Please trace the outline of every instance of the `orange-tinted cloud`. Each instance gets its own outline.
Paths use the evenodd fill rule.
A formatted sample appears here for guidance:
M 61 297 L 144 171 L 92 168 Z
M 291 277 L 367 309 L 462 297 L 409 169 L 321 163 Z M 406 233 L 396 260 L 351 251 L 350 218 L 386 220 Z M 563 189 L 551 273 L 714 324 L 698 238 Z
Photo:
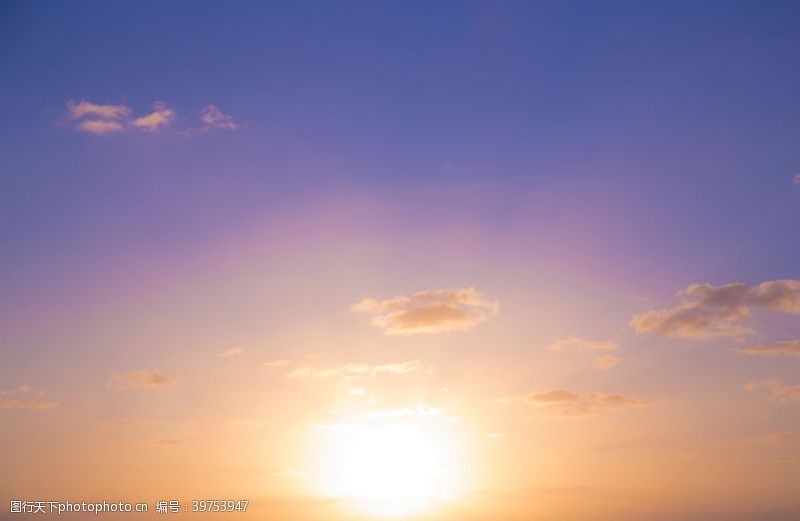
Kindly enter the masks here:
M 772 379 L 758 382 L 751 382 L 745 385 L 744 389 L 751 392 L 757 391 L 761 389 L 766 389 L 770 391 L 770 401 L 781 403 L 800 402 L 800 385 L 784 385 L 781 381 Z
M 618 364 L 620 360 L 618 357 L 611 355 L 603 355 L 595 358 L 592 364 L 595 369 L 602 370 L 610 369 Z
M 789 431 L 787 432 L 780 432 L 757 436 L 743 439 L 738 442 L 739 446 L 747 447 L 756 446 L 773 446 L 781 443 L 785 441 L 800 438 L 800 433 Z
M 736 349 L 736 351 L 745 354 L 756 356 L 762 356 L 773 357 L 784 356 L 800 358 L 800 339 L 796 340 L 782 341 L 776 343 L 760 345 L 744 348 Z
M 663 336 L 699 339 L 740 336 L 753 332 L 745 323 L 750 318 L 752 309 L 759 308 L 788 313 L 800 313 L 800 281 L 788 279 L 763 282 L 755 286 L 739 282 L 720 286 L 713 286 L 709 284 L 693 284 L 681 292 L 682 301 L 671 308 L 650 311 L 633 317 L 631 325 L 637 333 L 647 333 Z
M 372 321 L 373 325 L 384 329 L 385 334 L 394 335 L 443 332 L 454 330 L 467 330 L 484 321 L 497 315 L 499 311 L 499 303 L 485 298 L 473 288 L 465 288 L 450 290 L 428 290 L 419 292 L 409 296 L 400 296 L 385 300 L 366 298 L 350 307 L 353 312 L 377 315 Z
M 82 131 L 93 134 L 101 135 L 103 134 L 114 133 L 123 131 L 123 126 L 119 123 L 115 121 L 101 120 L 85 120 L 78 123 L 77 128 Z
M 499 403 L 524 403 L 542 408 L 546 412 L 555 416 L 573 418 L 596 416 L 603 413 L 619 411 L 627 409 L 648 407 L 655 403 L 650 400 L 615 394 L 593 393 L 581 394 L 559 389 L 544 392 L 532 393 L 523 397 L 505 397 L 498 400 Z
M 167 107 L 166 103 L 159 101 L 154 103 L 154 111 L 147 115 L 134 119 L 131 123 L 131 125 L 142 130 L 149 131 L 154 131 L 163 126 L 168 126 L 175 119 L 175 111 Z
M 36 410 L 52 410 L 59 406 L 58 403 L 29 398 L 29 393 L 31 393 L 31 387 L 28 385 L 21 385 L 15 388 L 4 390 L 0 389 L 0 409 L 13 409 Z
M 552 351 L 592 351 L 615 350 L 619 347 L 616 343 L 612 342 L 595 341 L 589 340 L 575 336 L 570 336 L 556 341 L 555 341 L 548 346 L 548 349 Z
M 119 389 L 151 388 L 154 389 L 174 386 L 177 382 L 177 378 L 166 374 L 158 369 L 154 370 L 144 369 L 111 375 L 110 384 Z
M 223 357 L 225 358 L 242 355 L 244 351 L 241 347 L 235 347 L 228 349 L 219 353 L 218 354 L 219 357 Z
M 77 103 L 73 100 L 68 100 L 67 106 L 70 116 L 74 119 L 79 119 L 85 116 L 92 116 L 103 119 L 119 119 L 127 117 L 131 114 L 131 108 L 124 105 L 109 105 L 95 104 L 91 102 L 83 100 Z

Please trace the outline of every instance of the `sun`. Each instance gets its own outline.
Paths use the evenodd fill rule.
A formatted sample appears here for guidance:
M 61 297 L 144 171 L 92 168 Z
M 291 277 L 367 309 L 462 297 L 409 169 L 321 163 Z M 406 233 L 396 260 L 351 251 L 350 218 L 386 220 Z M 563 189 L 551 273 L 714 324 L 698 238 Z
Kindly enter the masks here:
M 337 440 L 329 450 L 325 472 L 326 489 L 330 495 L 354 500 L 363 506 L 382 514 L 403 513 L 424 508 L 433 502 L 451 499 L 455 493 L 455 480 L 447 466 L 448 446 L 440 433 L 427 425 L 402 423 L 386 425 L 348 425 L 338 431 Z

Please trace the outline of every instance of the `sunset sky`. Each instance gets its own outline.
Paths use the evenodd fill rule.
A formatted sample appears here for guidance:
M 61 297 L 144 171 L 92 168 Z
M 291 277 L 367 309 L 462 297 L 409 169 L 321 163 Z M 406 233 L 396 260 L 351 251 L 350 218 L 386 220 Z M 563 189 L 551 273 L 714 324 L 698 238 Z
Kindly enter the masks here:
M 73 2 L 4 0 L 0 10 L 0 521 L 43 517 L 10 513 L 11 500 L 148 502 L 151 513 L 101 514 L 96 519 L 328 520 L 493 521 L 796 521 L 800 516 L 800 5 L 796 2 L 473 2 L 469 1 Z M 247 512 L 155 514 L 156 500 L 250 500 Z

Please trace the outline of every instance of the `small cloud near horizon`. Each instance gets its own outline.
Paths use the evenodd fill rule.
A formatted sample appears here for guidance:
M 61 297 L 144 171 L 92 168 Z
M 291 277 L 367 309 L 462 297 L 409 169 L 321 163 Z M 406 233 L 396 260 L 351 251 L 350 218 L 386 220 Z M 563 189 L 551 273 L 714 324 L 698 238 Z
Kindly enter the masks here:
M 154 370 L 142 369 L 123 373 L 118 373 L 111 376 L 109 382 L 114 387 L 118 389 L 145 389 L 143 388 L 156 389 L 174 386 L 177 382 L 177 378 L 166 374 L 157 369 Z
M 634 409 L 650 407 L 655 403 L 651 400 L 637 398 L 619 394 L 587 393 L 581 394 L 559 389 L 533 393 L 524 396 L 513 396 L 498 398 L 497 403 L 504 404 L 523 403 L 541 408 L 545 413 L 556 417 L 567 418 L 580 418 L 596 416 L 608 412 L 616 412 L 628 409 Z
M 744 391 L 753 392 L 763 389 L 769 390 L 770 394 L 769 401 L 777 403 L 787 403 L 800 402 L 800 385 L 785 385 L 779 380 L 772 379 L 768 380 L 749 382 L 744 387 Z
M 617 350 L 620 346 L 613 342 L 594 341 L 575 336 L 570 336 L 563 339 L 557 340 L 551 343 L 547 348 L 552 351 L 606 351 Z
M 30 385 L 24 384 L 11 389 L 0 389 L 0 409 L 42 410 L 52 410 L 58 407 L 59 403 L 46 401 L 38 399 L 31 399 L 30 394 L 32 390 Z M 41 396 L 41 392 L 36 394 Z
M 321 379 L 335 377 L 340 377 L 351 378 L 359 376 L 365 376 L 386 374 L 397 375 L 404 375 L 424 369 L 422 365 L 418 360 L 410 360 L 396 363 L 376 364 L 372 365 L 364 363 L 352 363 L 342 364 L 326 367 L 314 367 L 307 365 L 303 365 L 298 367 L 283 376 L 287 378 L 292 379 L 306 378 L 307 379 Z M 432 372 L 434 367 L 428 367 L 427 371 Z

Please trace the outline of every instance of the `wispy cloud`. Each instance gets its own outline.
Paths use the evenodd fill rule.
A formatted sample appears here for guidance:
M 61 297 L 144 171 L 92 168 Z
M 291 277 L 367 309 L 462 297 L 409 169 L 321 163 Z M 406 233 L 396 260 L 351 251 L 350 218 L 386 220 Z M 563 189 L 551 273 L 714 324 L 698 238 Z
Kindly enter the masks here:
M 46 410 L 51 410 L 56 408 L 60 405 L 55 402 L 44 401 L 36 397 L 31 397 L 31 387 L 26 384 L 10 389 L 4 390 L 0 389 L 0 409 Z
M 160 127 L 170 125 L 175 118 L 175 111 L 167 106 L 165 102 L 158 101 L 153 104 L 154 111 L 149 114 L 134 119 L 131 123 L 132 126 L 146 131 L 155 131 Z
M 595 341 L 589 340 L 575 336 L 570 336 L 563 339 L 557 340 L 551 343 L 548 347 L 549 350 L 554 351 L 592 351 L 617 350 L 619 346 L 613 342 Z
M 241 347 L 235 347 L 228 349 L 217 354 L 220 357 L 227 358 L 242 355 L 244 351 Z
M 770 391 L 770 401 L 780 403 L 800 402 L 800 385 L 785 385 L 779 380 L 772 379 L 768 380 L 748 383 L 744 387 L 745 390 L 752 392 L 765 389 Z
M 426 417 L 433 416 L 437 417 L 442 416 L 442 410 L 438 407 L 427 405 L 419 405 L 414 407 L 410 407 L 387 409 L 382 409 L 361 413 L 362 418 L 372 419 L 409 417 L 413 416 Z
M 518 396 L 504 397 L 497 400 L 500 404 L 524 403 L 542 408 L 546 413 L 559 417 L 574 418 L 596 416 L 604 413 L 652 406 L 654 401 L 616 394 L 590 393 L 581 394 L 559 389 L 542 392 L 532 393 L 526 396 Z
M 736 349 L 737 352 L 754 356 L 778 357 L 781 356 L 800 358 L 800 339 L 795 340 L 783 341 L 770 344 L 759 345 L 750 347 Z
M 290 365 L 292 363 L 288 360 L 282 359 L 278 360 L 275 360 L 262 364 L 266 367 L 270 367 L 274 368 L 279 367 L 286 367 Z
M 77 128 L 80 130 L 88 133 L 101 135 L 104 134 L 120 132 L 124 130 L 122 125 L 116 121 L 98 120 L 85 120 L 78 123 Z
M 217 128 L 227 130 L 235 130 L 239 128 L 239 125 L 235 122 L 233 117 L 220 111 L 215 105 L 211 104 L 204 108 L 201 114 L 201 118 L 206 127 L 211 128 Z
M 619 357 L 612 355 L 604 355 L 596 357 L 593 361 L 592 364 L 595 369 L 602 370 L 610 369 L 618 364 L 620 360 Z
M 315 379 L 337 377 L 351 377 L 363 375 L 379 375 L 383 374 L 402 375 L 418 371 L 424 368 L 418 360 L 411 360 L 397 363 L 379 364 L 373 365 L 362 363 L 354 363 L 342 364 L 324 367 L 314 367 L 306 365 L 300 366 L 285 375 L 288 378 L 308 378 Z M 429 366 L 428 371 L 433 371 Z
M 146 388 L 155 389 L 173 386 L 177 383 L 177 378 L 166 374 L 159 370 L 142 369 L 128 372 L 115 374 L 111 376 L 109 383 L 114 387 L 118 389 L 129 389 Z
M 484 321 L 497 315 L 499 311 L 499 303 L 485 298 L 473 288 L 465 288 L 450 290 L 428 290 L 419 292 L 409 296 L 400 296 L 385 300 L 367 298 L 351 306 L 352 312 L 377 315 L 372 321 L 373 325 L 384 329 L 385 334 L 396 335 L 441 332 L 455 330 L 467 330 Z
M 752 309 L 759 308 L 788 313 L 800 313 L 800 281 L 789 279 L 762 282 L 756 286 L 738 282 L 721 286 L 715 286 L 708 284 L 694 284 L 679 293 L 682 300 L 672 308 L 651 311 L 632 317 L 631 325 L 637 333 L 646 333 L 663 336 L 699 339 L 742 336 L 753 332 L 746 324 L 751 315 Z
M 201 112 L 200 118 L 203 124 L 200 128 L 192 128 L 181 131 L 181 134 L 187 137 L 192 137 L 208 133 L 215 130 L 233 131 L 239 129 L 240 125 L 236 122 L 232 116 L 223 112 L 214 105 L 210 104 L 203 108 Z
M 778 432 L 742 439 L 738 441 L 737 445 L 744 447 L 765 446 L 774 446 L 786 441 L 800 438 L 800 433 L 789 431 L 787 432 Z
M 97 104 L 84 100 L 77 102 L 74 100 L 68 100 L 67 106 L 70 116 L 74 119 L 79 119 L 85 116 L 93 116 L 102 119 L 121 119 L 130 116 L 131 112 L 131 108 L 125 105 Z
M 799 185 L 800 185 L 800 173 L 794 175 L 793 180 L 794 184 Z

